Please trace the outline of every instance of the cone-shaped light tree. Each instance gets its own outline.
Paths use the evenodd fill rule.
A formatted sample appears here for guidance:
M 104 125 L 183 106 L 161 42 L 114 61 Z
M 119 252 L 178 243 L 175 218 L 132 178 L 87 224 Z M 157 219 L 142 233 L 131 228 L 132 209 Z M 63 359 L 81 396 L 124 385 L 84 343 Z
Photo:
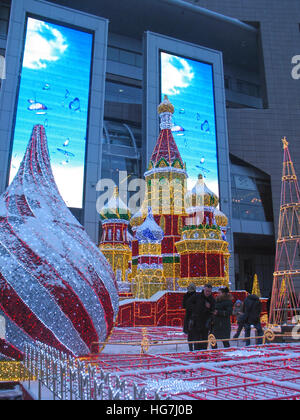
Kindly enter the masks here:
M 286 323 L 291 322 L 297 313 L 299 308 L 300 292 L 300 219 L 300 192 L 297 178 L 289 151 L 287 139 L 282 139 L 284 152 L 282 180 L 281 199 L 278 234 L 275 263 L 275 267 L 270 312 L 270 320 L 272 324 L 279 325 Z

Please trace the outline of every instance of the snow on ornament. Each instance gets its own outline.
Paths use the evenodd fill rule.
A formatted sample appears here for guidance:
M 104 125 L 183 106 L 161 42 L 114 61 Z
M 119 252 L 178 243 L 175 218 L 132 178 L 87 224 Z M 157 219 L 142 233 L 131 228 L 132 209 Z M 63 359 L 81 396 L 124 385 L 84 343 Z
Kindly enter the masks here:
M 4 316 L 6 323 L 5 339 L 0 340 L 0 353 L 15 357 L 17 351 L 20 358 L 26 342 L 40 341 L 76 356 L 89 353 L 94 342 L 104 342 L 111 331 L 118 312 L 119 301 L 116 282 L 112 269 L 103 255 L 91 241 L 84 229 L 72 215 L 61 197 L 56 185 L 51 168 L 46 136 L 44 126 L 36 125 L 33 130 L 25 155 L 15 179 L 0 198 L 0 316 Z

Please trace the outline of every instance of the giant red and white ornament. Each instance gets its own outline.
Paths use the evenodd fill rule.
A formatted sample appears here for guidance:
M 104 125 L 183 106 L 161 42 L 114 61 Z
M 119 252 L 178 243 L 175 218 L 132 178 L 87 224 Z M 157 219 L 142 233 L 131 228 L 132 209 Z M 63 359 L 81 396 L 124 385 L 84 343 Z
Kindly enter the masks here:
M 25 343 L 37 341 L 43 342 L 74 355 L 80 355 L 89 353 L 94 342 L 103 342 L 110 333 L 117 315 L 119 302 L 116 281 L 110 265 L 88 236 L 84 229 L 72 215 L 60 195 L 52 173 L 44 126 L 39 125 L 34 127 L 30 141 L 16 177 L 0 199 L 0 314 L 5 320 L 5 336 L 0 341 L 0 353 L 12 357 L 21 356 Z

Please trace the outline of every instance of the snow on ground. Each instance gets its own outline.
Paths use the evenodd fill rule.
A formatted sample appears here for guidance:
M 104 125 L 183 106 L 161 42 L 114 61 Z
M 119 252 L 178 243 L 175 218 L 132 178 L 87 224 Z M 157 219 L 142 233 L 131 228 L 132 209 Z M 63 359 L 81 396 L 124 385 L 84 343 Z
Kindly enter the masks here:
M 148 348 L 147 354 L 151 354 L 156 355 L 170 353 L 185 352 L 189 351 L 188 344 L 181 344 L 180 341 L 187 340 L 187 336 L 182 332 L 182 328 L 178 327 L 146 327 L 146 337 L 154 344 Z M 143 327 L 129 327 L 127 328 L 115 328 L 112 336 L 101 354 L 140 354 L 141 350 L 141 342 L 143 338 Z M 240 348 L 245 346 L 245 340 L 233 341 L 230 343 L 232 347 Z M 251 345 L 255 345 L 255 330 L 253 329 L 251 333 L 252 338 L 251 341 Z M 129 345 L 127 344 L 122 345 L 121 342 L 124 343 L 124 342 L 128 343 L 133 342 L 138 344 Z M 233 326 L 231 337 L 235 334 L 236 328 Z M 179 344 L 168 344 L 167 341 L 179 342 Z M 223 342 L 218 344 L 219 348 L 223 348 Z M 165 344 L 158 344 L 162 339 Z M 240 338 L 244 338 L 244 333 L 242 333 Z

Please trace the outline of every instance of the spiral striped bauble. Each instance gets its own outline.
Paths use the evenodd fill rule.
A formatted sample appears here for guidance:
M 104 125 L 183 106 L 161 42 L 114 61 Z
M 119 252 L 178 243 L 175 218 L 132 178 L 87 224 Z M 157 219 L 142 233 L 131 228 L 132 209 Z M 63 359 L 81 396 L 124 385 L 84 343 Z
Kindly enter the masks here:
M 0 198 L 0 315 L 5 321 L 5 336 L 0 339 L 0 353 L 13 358 L 21 358 L 25 343 L 39 341 L 77 356 L 89 353 L 94 342 L 103 342 L 110 333 L 117 315 L 119 302 L 116 281 L 110 265 L 66 206 L 57 188 L 51 168 L 46 135 L 44 127 L 38 124 L 33 130 L 26 152 L 17 174 L 10 186 Z

